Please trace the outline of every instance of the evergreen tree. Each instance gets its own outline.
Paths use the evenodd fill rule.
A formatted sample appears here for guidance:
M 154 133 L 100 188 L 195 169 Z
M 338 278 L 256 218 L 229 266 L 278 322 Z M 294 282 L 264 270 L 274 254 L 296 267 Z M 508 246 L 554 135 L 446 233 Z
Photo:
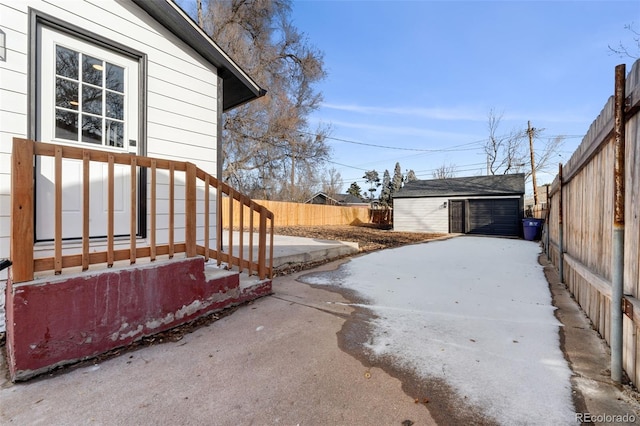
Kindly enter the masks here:
M 401 189 L 403 182 L 403 177 L 401 169 L 399 162 L 396 162 L 394 170 L 394 173 L 392 181 L 392 194 L 396 192 Z
M 368 191 L 370 195 L 369 199 L 372 203 L 374 199 L 374 194 L 377 190 L 380 185 L 380 180 L 378 172 L 375 170 L 370 170 L 372 171 L 367 171 L 363 177 L 369 185 Z
M 355 182 L 353 182 L 350 186 L 346 192 L 351 195 L 356 197 L 361 200 L 363 199 L 362 195 L 361 194 L 361 189 L 359 185 Z
M 380 195 L 380 201 L 382 206 L 388 207 L 392 205 L 392 187 L 390 174 L 388 170 L 385 170 L 383 174 L 381 194 Z
M 409 182 L 418 180 L 418 179 L 415 173 L 411 168 L 407 173 L 406 178 L 406 182 Z

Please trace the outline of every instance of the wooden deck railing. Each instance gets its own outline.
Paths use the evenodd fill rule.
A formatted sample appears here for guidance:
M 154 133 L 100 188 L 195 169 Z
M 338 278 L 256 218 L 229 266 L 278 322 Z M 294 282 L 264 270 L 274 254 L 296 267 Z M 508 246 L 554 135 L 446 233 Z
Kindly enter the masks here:
M 191 163 L 38 142 L 14 137 L 12 154 L 11 213 L 11 241 L 12 279 L 14 283 L 33 280 L 35 272 L 49 271 L 59 275 L 65 268 L 80 267 L 84 271 L 91 265 L 105 264 L 109 268 L 117 261 L 129 261 L 132 265 L 140 258 L 148 258 L 151 262 L 164 254 L 171 258 L 177 253 L 184 253 L 188 257 L 202 255 L 206 260 L 215 259 L 220 266 L 223 262 L 243 273 L 246 269 L 250 275 L 257 274 L 260 279 L 271 278 L 273 269 L 273 213 Z M 35 179 L 34 164 L 37 156 L 54 157 L 54 206 L 50 206 L 54 222 L 53 256 L 35 258 Z M 82 178 L 81 186 L 82 204 L 81 249 L 74 252 L 63 245 L 62 159 L 81 160 Z M 91 162 L 107 164 L 107 222 L 105 226 L 106 241 L 96 245 L 103 248 L 100 252 L 92 241 L 89 230 L 90 213 L 90 166 Z M 114 229 L 114 169 L 116 164 L 130 166 L 130 222 L 128 242 L 116 237 Z M 184 214 L 184 241 L 175 241 L 176 191 L 178 185 L 184 186 Z M 138 212 L 138 171 L 146 170 L 148 193 L 146 199 L 149 212 Z M 168 232 L 168 241 L 158 244 L 158 206 L 161 201 L 168 204 L 168 227 L 161 232 Z M 223 242 L 223 214 L 233 218 L 235 209 L 248 210 L 249 224 L 242 219 L 236 224 L 231 220 L 225 246 Z M 168 198 L 160 200 L 158 196 L 158 173 L 168 174 Z M 138 236 L 138 214 L 149 215 L 145 239 Z M 215 239 L 210 235 L 211 215 L 215 215 Z M 222 199 L 225 195 L 230 200 L 227 213 L 222 210 Z M 245 231 L 238 234 L 238 245 L 234 246 L 234 228 Z M 244 252 L 244 234 L 248 230 L 248 253 Z M 254 255 L 254 233 L 257 233 L 257 255 Z M 214 212 L 210 207 L 212 194 L 216 202 Z M 198 204 L 205 205 L 198 212 Z M 175 183 L 181 177 L 184 182 Z

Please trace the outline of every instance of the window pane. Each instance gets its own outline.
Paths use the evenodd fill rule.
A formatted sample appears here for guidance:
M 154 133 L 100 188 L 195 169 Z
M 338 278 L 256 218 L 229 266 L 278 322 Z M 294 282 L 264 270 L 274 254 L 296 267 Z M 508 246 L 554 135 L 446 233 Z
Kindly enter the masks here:
M 94 88 L 83 84 L 82 89 L 82 111 L 98 115 L 102 115 L 102 89 Z
M 106 97 L 106 113 L 107 117 L 122 120 L 124 119 L 124 110 L 123 112 L 124 104 L 124 96 L 116 93 L 107 92 Z
M 102 144 L 102 120 L 101 118 L 84 115 L 82 117 L 82 142 L 85 142 L 97 144 Z
M 107 89 L 113 90 L 122 93 L 124 92 L 124 68 L 108 63 L 106 65 L 106 85 Z
M 83 82 L 92 84 L 98 86 L 102 86 L 102 72 L 104 67 L 102 61 L 98 59 L 89 56 L 83 55 Z
M 109 120 L 106 121 L 107 131 L 107 145 L 121 148 L 124 146 L 123 131 L 123 123 Z
M 56 46 L 56 74 L 78 80 L 78 60 L 79 54 L 74 51 L 60 46 Z
M 78 114 L 73 112 L 61 110 L 56 108 L 56 117 L 55 138 L 58 138 L 76 141 L 78 140 Z
M 78 83 L 64 79 L 60 78 L 56 78 L 56 106 L 74 110 L 78 110 Z

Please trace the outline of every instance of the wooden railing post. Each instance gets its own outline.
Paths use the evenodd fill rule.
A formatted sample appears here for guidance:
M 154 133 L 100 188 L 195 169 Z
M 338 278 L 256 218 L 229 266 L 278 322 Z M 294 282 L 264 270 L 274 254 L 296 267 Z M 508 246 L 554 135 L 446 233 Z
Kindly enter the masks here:
M 10 243 L 13 266 L 11 273 L 11 282 L 22 282 L 32 280 L 35 272 L 46 271 L 61 273 L 63 268 L 82 266 L 82 270 L 87 270 L 90 265 L 106 263 L 109 268 L 117 261 L 129 260 L 133 264 L 139 258 L 147 257 L 154 261 L 157 255 L 167 255 L 171 259 L 175 252 L 185 253 L 187 257 L 194 257 L 201 253 L 207 259 L 214 254 L 210 251 L 209 239 L 210 191 L 216 189 L 216 245 L 215 256 L 218 262 L 226 261 L 230 267 L 237 267 L 241 273 L 248 269 L 249 274 L 257 272 L 261 279 L 272 278 L 274 216 L 268 209 L 257 203 L 188 162 L 179 162 L 51 144 L 16 138 L 13 143 L 11 194 L 11 238 Z M 35 225 L 35 185 L 34 160 L 36 156 L 52 158 L 55 164 L 54 253 L 52 257 L 34 257 Z M 62 167 L 64 159 L 79 160 L 82 164 L 82 247 L 79 253 L 63 254 L 62 233 Z M 106 251 L 91 251 L 89 223 L 90 162 L 106 164 L 108 169 L 106 180 L 107 194 Z M 115 246 L 115 166 L 128 166 L 131 174 L 129 225 L 129 247 L 123 250 Z M 137 189 L 137 174 L 140 168 L 151 168 L 150 214 L 151 218 L 149 247 L 137 247 L 136 233 L 137 227 L 136 219 L 140 213 L 136 203 L 139 193 Z M 168 244 L 157 245 L 157 169 L 167 170 L 169 175 L 168 196 Z M 175 189 L 175 171 L 184 172 L 185 182 L 184 243 L 174 241 Z M 253 248 L 254 214 L 259 215 L 258 258 L 254 263 Z M 198 246 L 197 224 L 199 215 L 204 214 L 204 246 Z M 245 257 L 248 251 L 244 248 L 245 209 L 249 215 L 248 261 Z M 204 212 L 198 212 L 198 196 L 199 180 L 204 188 Z M 234 257 L 234 225 L 239 226 L 238 255 Z M 224 250 L 222 229 L 228 225 L 228 248 Z M 267 240 L 267 233 L 271 233 L 271 241 Z M 233 218 L 237 210 L 239 219 Z M 267 265 L 267 255 L 272 260 Z
M 113 266 L 114 262 L 115 223 L 115 218 L 114 211 L 115 201 L 114 197 L 115 179 L 114 175 L 115 173 L 115 158 L 113 154 L 108 154 L 108 168 L 107 185 L 108 189 L 107 200 L 108 209 L 107 220 L 107 265 L 109 268 Z
M 82 240 L 82 270 L 84 271 L 88 270 L 90 262 L 89 260 L 90 246 L 89 236 L 90 236 L 90 220 L 89 216 L 90 206 L 90 152 L 84 149 L 82 153 L 83 161 L 82 195 L 83 209 Z
M 62 270 L 62 213 L 63 209 L 62 202 L 62 146 L 56 146 L 54 150 L 55 154 L 54 191 L 54 219 L 54 273 L 57 275 L 61 274 Z
M 210 222 L 210 175 L 206 174 L 204 182 L 204 202 L 205 206 L 204 215 L 204 253 L 205 261 L 208 261 L 210 257 L 210 234 L 209 230 Z
M 185 199 L 185 234 L 186 256 L 189 257 L 197 256 L 196 233 L 196 199 L 197 195 L 196 182 L 197 177 L 196 175 L 197 169 L 195 165 L 191 163 L 187 163 L 186 166 Z
M 260 211 L 259 223 L 259 227 L 258 268 L 258 275 L 261 280 L 266 277 L 266 262 L 267 220 L 267 213 L 265 208 L 261 206 Z
M 221 258 L 223 247 L 222 241 L 223 235 L 222 231 L 223 227 L 223 195 L 222 182 L 218 180 L 217 184 L 216 193 L 216 256 L 217 264 L 219 267 L 222 261 Z
M 14 138 L 12 150 L 11 195 L 11 232 L 10 247 L 12 265 L 11 270 L 11 281 L 15 283 L 33 280 L 34 272 L 34 257 L 33 253 L 34 239 L 34 151 L 33 142 L 25 139 Z
M 157 165 L 157 161 L 155 159 L 151 161 L 151 184 L 150 213 L 150 260 L 155 262 L 157 249 L 156 246 L 156 237 L 157 227 L 156 216 L 157 194 L 157 173 L 156 169 Z

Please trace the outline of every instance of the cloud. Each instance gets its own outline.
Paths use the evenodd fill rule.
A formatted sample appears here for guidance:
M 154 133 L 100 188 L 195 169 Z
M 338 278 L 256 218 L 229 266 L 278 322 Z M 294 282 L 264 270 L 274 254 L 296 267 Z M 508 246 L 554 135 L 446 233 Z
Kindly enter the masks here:
M 417 108 L 365 106 L 352 104 L 340 104 L 322 103 L 323 108 L 369 115 L 387 115 L 391 114 L 395 115 L 410 116 L 438 120 L 446 120 L 451 121 L 455 120 L 476 121 L 487 121 L 487 111 L 474 111 L 463 108 Z
M 420 124 L 415 126 L 397 122 L 382 124 L 380 120 L 374 120 L 370 118 L 333 120 L 321 119 L 315 115 L 309 118 L 309 126 L 324 124 L 330 121 L 332 132 L 332 140 L 339 141 L 343 138 L 346 142 L 351 141 L 371 143 L 383 145 L 392 145 L 399 140 L 408 147 L 420 146 L 425 149 L 428 145 L 437 144 L 438 150 L 444 145 L 468 143 L 482 139 L 482 135 L 470 129 L 464 129 L 454 125 L 454 129 L 435 128 L 414 119 L 411 123 Z
M 355 104 L 341 104 L 323 103 L 322 107 L 328 109 L 365 115 L 393 115 L 445 121 L 460 121 L 487 122 L 490 107 L 479 107 L 475 109 L 466 107 L 456 108 L 444 108 L 436 107 L 432 108 L 363 106 Z M 502 122 L 525 122 L 528 120 L 549 122 L 552 123 L 580 123 L 587 120 L 582 111 L 546 111 L 540 112 L 532 111 L 527 113 L 506 111 L 503 115 Z M 500 107 L 493 110 L 501 111 Z

